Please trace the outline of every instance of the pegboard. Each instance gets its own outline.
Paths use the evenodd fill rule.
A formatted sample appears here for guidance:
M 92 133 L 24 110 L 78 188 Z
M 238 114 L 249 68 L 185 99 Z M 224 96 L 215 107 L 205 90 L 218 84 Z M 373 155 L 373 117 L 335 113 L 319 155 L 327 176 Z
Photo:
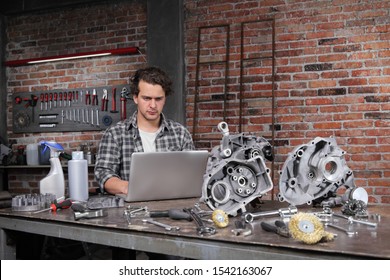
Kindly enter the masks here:
M 19 93 L 13 95 L 13 133 L 45 132 L 93 131 L 103 130 L 132 114 L 136 108 L 131 95 L 128 85 L 113 86 L 89 88 L 83 88 L 67 90 L 63 89 L 47 91 Z

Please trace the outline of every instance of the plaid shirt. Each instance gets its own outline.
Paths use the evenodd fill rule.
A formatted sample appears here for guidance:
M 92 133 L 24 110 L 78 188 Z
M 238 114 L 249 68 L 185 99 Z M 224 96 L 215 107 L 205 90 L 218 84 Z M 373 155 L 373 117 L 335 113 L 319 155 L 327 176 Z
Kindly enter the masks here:
M 104 184 L 110 177 L 117 177 L 128 182 L 130 174 L 131 157 L 134 152 L 143 152 L 142 142 L 140 136 L 137 125 L 137 110 L 131 117 L 107 129 L 103 136 L 99 145 L 94 172 L 96 179 L 100 186 L 102 191 L 104 190 Z M 161 129 L 155 140 L 156 151 L 171 151 L 194 150 L 195 148 L 189 131 L 179 123 L 169 120 L 162 114 L 161 125 Z

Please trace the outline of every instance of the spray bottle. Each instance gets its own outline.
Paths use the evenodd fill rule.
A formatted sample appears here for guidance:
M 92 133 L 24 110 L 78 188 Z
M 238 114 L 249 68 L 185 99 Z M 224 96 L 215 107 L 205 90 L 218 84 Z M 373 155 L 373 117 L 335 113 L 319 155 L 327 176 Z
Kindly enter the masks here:
M 59 151 L 63 151 L 65 149 L 61 145 L 55 142 L 47 141 L 41 141 L 40 144 L 44 147 L 43 152 L 48 148 L 50 149 L 50 163 L 51 167 L 49 172 L 47 176 L 41 180 L 39 185 L 41 194 L 54 194 L 57 200 L 58 199 L 65 196 L 65 183 L 64 176 L 61 164 L 59 158 Z

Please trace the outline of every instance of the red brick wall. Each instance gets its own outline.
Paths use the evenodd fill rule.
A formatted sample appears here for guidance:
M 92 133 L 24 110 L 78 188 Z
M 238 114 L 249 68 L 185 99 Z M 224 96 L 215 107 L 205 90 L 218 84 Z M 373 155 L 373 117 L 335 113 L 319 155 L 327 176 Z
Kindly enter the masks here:
M 223 108 L 227 110 L 226 119 L 232 132 L 239 132 L 239 106 L 241 38 L 244 37 L 244 59 L 258 54 L 264 59 L 247 61 L 243 65 L 243 98 L 241 131 L 255 133 L 271 141 L 272 137 L 272 59 L 266 58 L 272 49 L 272 23 L 245 24 L 242 33 L 241 23 L 275 18 L 275 148 L 276 160 L 274 168 L 274 193 L 277 193 L 278 173 L 289 153 L 297 146 L 308 142 L 316 137 L 335 136 L 339 146 L 347 152 L 347 164 L 354 172 L 357 186 L 363 187 L 368 191 L 370 203 L 390 203 L 390 11 L 390 1 L 320 1 L 293 0 L 237 1 L 226 0 L 214 1 L 196 1 L 186 0 L 185 48 L 187 64 L 187 115 L 189 127 L 193 132 L 193 121 L 196 116 L 195 136 L 198 147 L 210 147 L 219 142 L 213 140 L 211 146 L 208 139 L 221 139 L 216 126 L 223 118 Z M 228 82 L 226 88 L 224 80 L 225 74 L 226 44 L 229 44 Z M 198 109 L 194 115 L 194 98 L 197 87 L 199 96 Z M 228 95 L 226 107 L 222 102 L 224 92 Z M 198 61 L 198 33 L 201 27 Z M 198 69 L 198 81 L 196 67 L 199 60 L 202 64 Z M 212 61 L 220 63 L 205 63 Z
M 71 53 L 95 51 L 137 46 L 142 53 L 146 53 L 146 3 L 139 1 L 116 1 L 115 4 L 97 4 L 76 8 L 47 11 L 19 16 L 12 16 L 7 19 L 7 31 L 8 39 L 6 60 L 12 60 L 61 55 Z M 130 75 L 138 68 L 144 65 L 145 58 L 139 55 L 127 55 L 101 58 L 75 60 L 30 66 L 14 67 L 7 67 L 8 111 L 7 115 L 8 137 L 9 141 L 16 140 L 17 144 L 24 145 L 31 143 L 38 143 L 42 139 L 55 141 L 62 144 L 68 153 L 78 149 L 81 144 L 88 142 L 92 143 L 94 153 L 102 135 L 102 131 L 92 132 L 38 133 L 20 134 L 12 134 L 12 99 L 14 94 L 25 92 L 45 91 L 54 89 L 96 87 L 128 84 Z M 49 170 L 34 169 L 21 172 L 17 170 L 8 170 L 10 191 L 14 193 L 26 193 L 38 191 L 38 181 L 47 174 Z M 91 183 L 94 175 L 90 174 Z
M 296 146 L 307 142 L 318 136 L 326 137 L 335 136 L 339 145 L 347 152 L 347 164 L 354 171 L 357 185 L 365 188 L 369 193 L 371 203 L 390 203 L 390 44 L 390 2 L 369 0 L 309 1 L 298 0 L 236 1 L 221 0 L 215 1 L 185 0 L 185 48 L 187 95 L 187 126 L 193 131 L 197 54 L 198 27 L 217 27 L 205 29 L 202 33 L 198 90 L 202 101 L 197 108 L 196 138 L 213 138 L 215 141 L 197 141 L 197 145 L 210 148 L 219 143 L 221 136 L 215 127 L 223 118 L 225 108 L 225 117 L 233 133 L 239 132 L 239 114 L 240 70 L 244 70 L 241 132 L 253 132 L 272 140 L 272 59 L 267 58 L 272 52 L 272 24 L 268 21 L 252 24 L 247 24 L 243 27 L 245 59 L 262 56 L 260 60 L 248 60 L 240 67 L 241 43 L 241 23 L 249 21 L 275 19 L 275 150 L 274 181 L 276 194 L 278 183 L 278 173 L 289 152 Z M 139 1 L 124 1 L 118 4 L 106 4 L 13 17 L 8 19 L 8 35 L 9 39 L 7 60 L 61 54 L 71 50 L 77 52 L 138 45 L 145 54 L 146 36 L 146 5 Z M 129 74 L 144 62 L 141 56 L 128 56 L 13 68 L 7 68 L 9 104 L 13 93 L 69 87 L 112 85 L 127 83 Z M 12 113 L 9 105 L 8 119 L 9 139 L 17 139 L 20 144 L 32 143 L 48 137 L 62 143 L 70 150 L 77 148 L 81 142 L 90 141 L 97 145 L 101 136 L 101 132 L 12 135 Z M 29 191 L 37 186 L 38 175 L 31 179 L 30 183 L 18 181 L 17 176 L 12 177 L 11 187 Z M 227 77 L 224 63 L 206 64 L 211 61 L 223 61 L 228 59 Z M 223 94 L 227 94 L 226 107 L 223 102 Z

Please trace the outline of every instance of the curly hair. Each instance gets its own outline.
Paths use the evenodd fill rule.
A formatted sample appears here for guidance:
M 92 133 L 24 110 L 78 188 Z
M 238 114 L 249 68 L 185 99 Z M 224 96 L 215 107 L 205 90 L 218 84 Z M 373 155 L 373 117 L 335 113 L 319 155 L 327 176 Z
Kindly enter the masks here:
M 166 96 L 171 95 L 173 92 L 172 86 L 172 82 L 170 78 L 164 71 L 157 67 L 151 66 L 153 67 L 148 67 L 137 70 L 133 76 L 130 80 L 130 87 L 131 93 L 138 96 L 139 92 L 139 83 L 141 80 L 147 83 L 154 85 L 160 85 L 164 91 Z

